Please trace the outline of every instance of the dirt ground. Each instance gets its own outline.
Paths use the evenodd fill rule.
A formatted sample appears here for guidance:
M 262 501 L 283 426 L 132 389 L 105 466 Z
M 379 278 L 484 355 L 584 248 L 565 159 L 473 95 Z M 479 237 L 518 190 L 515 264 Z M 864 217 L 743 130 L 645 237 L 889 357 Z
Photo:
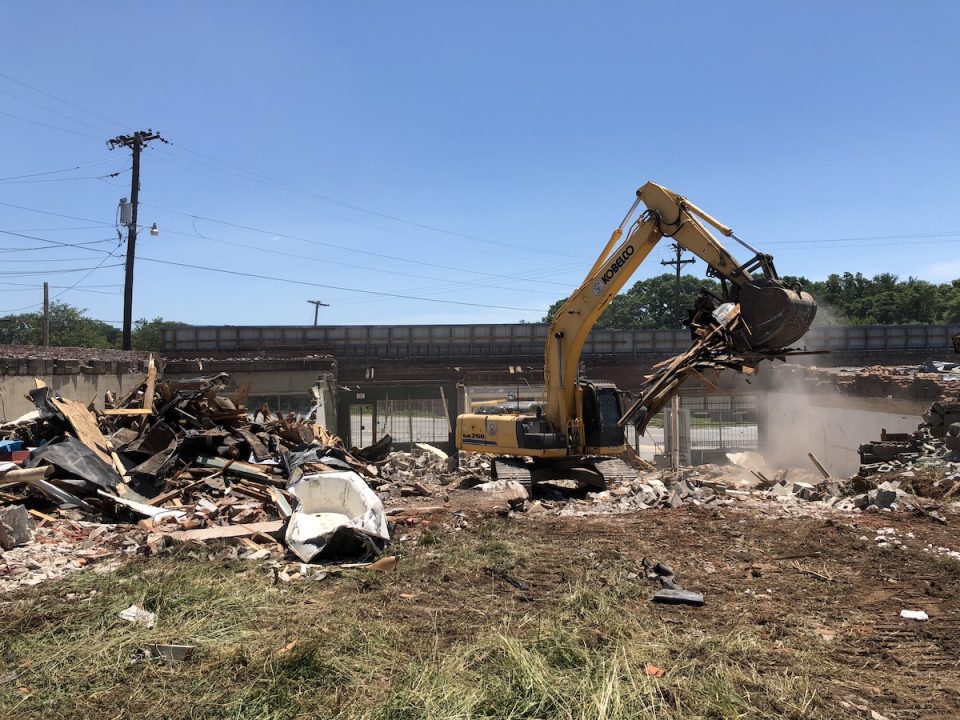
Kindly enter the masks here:
M 568 517 L 514 513 L 505 518 L 473 508 L 454 515 L 450 506 L 396 526 L 391 550 L 400 557 L 396 573 L 335 572 L 322 581 L 280 583 L 262 563 L 223 560 L 227 546 L 184 547 L 158 557 L 134 559 L 103 575 L 84 571 L 0 597 L 0 711 L 1 717 L 550 717 L 560 712 L 525 687 L 521 706 L 512 687 L 507 705 L 496 705 L 487 694 L 469 712 L 448 710 L 453 701 L 408 668 L 430 667 L 447 694 L 462 692 L 500 672 L 475 654 L 493 628 L 508 638 L 541 637 L 547 624 L 562 625 L 576 635 L 568 650 L 594 655 L 615 644 L 634 668 L 638 658 L 656 663 L 665 676 L 641 678 L 652 698 L 646 712 L 582 710 L 572 717 L 840 717 L 900 720 L 960 717 L 960 563 L 936 548 L 958 549 L 955 515 L 946 523 L 904 511 L 787 518 L 773 501 L 761 508 L 692 506 L 619 515 Z M 659 586 L 642 576 L 642 558 L 670 564 L 681 586 L 704 594 L 704 608 L 660 605 L 648 601 Z M 132 647 L 157 636 L 198 645 L 198 662 L 160 669 L 128 661 Z M 115 616 L 133 597 L 157 610 L 160 625 L 153 631 L 130 629 Z M 470 646 L 469 663 L 454 672 L 448 662 Z M 900 618 L 902 609 L 925 610 L 927 622 Z M 284 663 L 276 657 L 292 639 L 301 643 Z M 325 693 L 308 693 L 315 668 Z M 743 695 L 728 706 L 714 700 L 723 693 Z M 200 692 L 196 679 L 222 678 Z M 546 666 L 530 671 L 554 682 Z M 794 688 L 794 696 L 778 697 L 780 686 Z M 339 684 L 329 693 L 331 666 Z M 716 675 L 717 690 L 703 682 Z
M 516 522 L 529 552 L 512 571 L 531 588 L 516 599 L 526 605 L 549 601 L 552 590 L 579 575 L 585 580 L 591 565 L 613 560 L 625 573 L 642 575 L 641 561 L 644 557 L 671 565 L 681 586 L 703 593 L 707 604 L 702 608 L 656 605 L 640 600 L 632 611 L 652 614 L 682 630 L 722 633 L 749 626 L 759 631 L 774 651 L 769 672 L 791 672 L 793 656 L 813 648 L 831 660 L 823 675 L 814 679 L 820 699 L 841 709 L 842 702 L 869 708 L 891 718 L 960 718 L 960 562 L 936 553 L 936 549 L 960 547 L 955 527 L 904 512 L 818 518 L 778 516 L 771 506 L 772 516 L 735 506 L 719 509 L 693 506 L 628 515 L 543 518 L 517 516 Z M 925 622 L 900 618 L 902 609 L 924 610 L 931 620 Z M 652 595 L 657 586 L 647 580 Z
M 816 679 L 817 692 L 828 705 L 849 702 L 864 705 L 891 718 L 960 717 L 960 564 L 955 560 L 934 556 L 924 547 L 957 547 L 956 530 L 932 520 L 903 514 L 870 514 L 851 519 L 769 518 L 731 508 L 718 511 L 700 507 L 684 507 L 676 510 L 640 513 L 630 516 L 521 520 L 536 553 L 528 566 L 535 588 L 562 579 L 564 573 L 579 571 L 577 559 L 595 552 L 621 555 L 624 567 L 638 569 L 642 556 L 664 562 L 674 568 L 681 586 L 704 593 L 706 604 L 702 609 L 639 603 L 635 612 L 651 613 L 681 628 L 732 631 L 747 625 L 758 629 L 779 659 L 768 671 L 790 671 L 794 654 L 805 652 L 808 644 L 830 659 L 830 668 Z M 925 610 L 931 619 L 923 623 L 899 618 L 901 609 Z M 876 539 L 897 538 L 904 544 Z

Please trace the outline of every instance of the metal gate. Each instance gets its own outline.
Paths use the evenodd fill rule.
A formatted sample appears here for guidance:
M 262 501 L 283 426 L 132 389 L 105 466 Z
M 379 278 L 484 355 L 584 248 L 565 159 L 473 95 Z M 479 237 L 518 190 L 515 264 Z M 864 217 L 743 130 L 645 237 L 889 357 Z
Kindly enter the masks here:
M 456 417 L 457 387 L 452 383 L 418 384 L 379 384 L 371 383 L 340 391 L 338 410 L 338 433 L 348 446 L 363 447 L 374 443 L 389 433 L 395 448 L 408 450 L 416 443 L 428 443 L 448 452 L 454 452 L 454 425 Z

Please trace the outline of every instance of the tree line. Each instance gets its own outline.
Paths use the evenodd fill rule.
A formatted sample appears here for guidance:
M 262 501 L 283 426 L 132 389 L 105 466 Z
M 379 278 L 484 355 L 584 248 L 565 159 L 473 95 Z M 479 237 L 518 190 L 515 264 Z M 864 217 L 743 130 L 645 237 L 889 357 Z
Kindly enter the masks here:
M 122 339 L 121 329 L 99 320 L 88 317 L 85 310 L 57 301 L 50 303 L 49 320 L 50 345 L 63 347 L 120 348 Z M 41 345 L 43 334 L 43 313 L 38 311 L 0 317 L 0 344 L 27 345 Z M 135 322 L 131 332 L 131 343 L 134 350 L 159 351 L 161 347 L 162 330 L 166 327 L 182 326 L 187 324 L 156 318 L 152 320 L 140 319 Z
M 782 279 L 791 286 L 800 287 L 813 295 L 819 305 L 816 325 L 913 324 L 960 323 L 960 280 L 938 284 L 914 278 L 900 280 L 896 275 L 885 273 L 869 278 L 859 273 L 831 274 L 823 281 L 813 281 L 805 277 L 786 276 Z M 636 283 L 626 291 L 617 295 L 595 325 L 601 329 L 678 328 L 675 306 L 676 275 L 662 274 Z M 703 287 L 719 296 L 720 288 L 718 281 L 683 274 L 680 279 L 680 307 L 683 318 Z M 565 301 L 565 297 L 553 303 L 543 321 L 549 323 Z
M 805 277 L 785 276 L 783 281 L 810 292 L 819 303 L 816 325 L 865 324 L 921 324 L 960 323 L 960 280 L 938 284 L 914 278 L 900 280 L 896 275 L 885 273 L 869 278 L 848 272 L 841 274 L 832 274 L 822 281 L 812 281 Z M 596 324 L 599 329 L 658 329 L 679 327 L 675 310 L 676 277 L 670 273 L 639 281 L 615 298 Z M 50 307 L 50 341 L 53 346 L 70 347 L 118 348 L 121 344 L 121 329 L 87 316 L 86 310 L 61 302 L 53 302 Z M 0 344 L 37 345 L 42 344 L 42 311 L 0 317 Z M 159 318 L 135 321 L 131 339 L 134 350 L 160 351 L 163 328 L 188 325 Z M 683 317 L 702 287 L 718 295 L 721 287 L 715 280 L 683 274 L 680 279 L 680 306 Z M 566 298 L 554 302 L 543 321 L 550 322 Z

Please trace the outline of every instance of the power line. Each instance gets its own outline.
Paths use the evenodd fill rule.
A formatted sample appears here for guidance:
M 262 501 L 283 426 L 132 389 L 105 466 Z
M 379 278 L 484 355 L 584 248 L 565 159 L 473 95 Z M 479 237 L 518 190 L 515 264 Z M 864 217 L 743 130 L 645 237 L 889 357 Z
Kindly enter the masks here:
M 86 218 L 33 208 L 5 202 L 0 202 L 0 206 L 3 206 L 50 216 L 63 218 L 97 224 L 101 224 L 99 220 L 94 220 Z M 111 223 L 109 226 L 113 226 Z
M 68 182 L 92 179 L 103 180 L 116 177 L 130 170 L 128 167 L 127 169 L 108 174 L 96 176 L 83 176 L 63 178 L 25 179 L 27 180 L 0 180 L 0 184 L 31 184 L 40 183 L 63 182 Z
M 74 262 L 90 260 L 97 260 L 101 258 L 98 256 L 83 256 L 70 258 L 62 257 L 57 258 L 43 257 L 41 261 L 47 263 L 66 262 Z M 36 263 L 39 261 L 35 258 L 23 259 L 5 259 L 3 259 L 3 264 L 16 263 Z
M 4 111 L 0 111 L 0 115 L 6 116 L 32 124 L 80 136 L 98 140 L 99 138 L 89 134 L 78 131 L 60 127 L 55 125 L 34 120 L 10 113 Z
M 51 243 L 51 247 L 55 246 L 60 247 L 76 247 L 80 245 L 86 245 L 104 242 L 106 240 L 101 240 L 84 243 L 66 243 L 38 236 L 6 230 L 0 229 L 0 234 L 4 234 L 37 241 Z M 96 252 L 109 253 L 110 251 L 95 249 L 97 248 L 88 248 Z M 0 252 L 14 252 L 13 248 L 6 250 L 0 250 Z M 44 248 L 33 248 L 38 250 Z M 17 249 L 21 251 L 26 249 Z
M 384 227 L 316 208 L 315 206 L 297 202 L 287 197 L 276 195 L 215 175 L 191 169 L 156 154 L 152 158 L 171 165 L 189 170 L 191 173 L 204 175 L 230 185 L 254 192 L 266 197 L 348 223 L 372 229 L 392 236 L 409 238 L 423 242 L 438 243 L 443 241 L 438 239 L 426 238 L 420 235 L 415 235 Z M 526 252 L 539 253 L 539 251 L 528 249 L 520 245 L 500 243 L 511 249 Z M 552 254 L 575 258 L 580 257 L 567 253 L 556 252 Z M 207 167 L 211 167 L 205 164 L 187 160 L 193 164 Z M 213 168 L 219 172 L 225 172 L 218 168 Z M 178 155 L 174 156 L 178 158 L 185 159 Z M 245 177 L 242 179 L 251 180 Z
M 88 285 L 83 287 L 90 288 L 112 288 L 123 287 L 123 283 L 115 283 L 111 284 Z M 19 283 L 7 281 L 0 281 L 0 285 L 5 285 L 26 287 L 35 288 L 36 284 L 26 283 Z M 50 285 L 50 287 L 56 289 L 68 286 L 62 286 Z
M 77 165 L 57 170 L 39 172 L 1 178 L 0 181 L 6 181 L 22 179 L 74 171 L 80 169 L 97 165 L 116 162 L 118 158 L 112 157 L 111 158 L 89 163 Z
M 89 289 L 85 287 L 78 287 L 70 288 L 70 286 L 55 286 L 51 285 L 50 288 L 66 288 L 71 289 L 72 292 L 84 292 L 94 294 L 113 296 L 118 296 L 123 294 L 119 291 L 114 291 L 112 292 L 99 290 Z M 26 292 L 26 289 L 0 288 L 0 292 L 17 292 L 21 293 Z M 31 285 L 23 284 L 27 287 L 33 290 L 37 289 L 37 285 Z M 0 283 L 1 286 L 8 283 Z
M 75 243 L 64 243 L 37 247 L 17 248 L 12 248 L 0 249 L 0 254 L 9 254 L 23 252 L 31 252 L 55 249 L 62 247 L 66 247 L 84 249 L 90 249 L 99 252 L 108 252 L 106 251 L 101 251 L 95 248 L 90 248 L 87 246 L 111 242 L 115 242 L 117 238 L 113 237 L 100 240 Z M 0 230 L 0 234 L 6 232 Z M 47 242 L 53 242 L 48 240 Z
M 96 117 L 118 127 L 122 127 L 123 124 L 82 107 L 55 95 L 13 77 L 7 74 L 0 72 L 0 76 L 10 81 L 34 91 L 40 94 L 55 100 L 94 117 Z
M 1 93 L 15 99 L 37 108 L 41 109 L 67 119 L 71 120 L 80 124 L 102 132 L 108 132 L 102 128 L 80 119 L 26 99 L 4 90 L 0 90 Z
M 15 231 L 25 233 L 36 232 L 56 232 L 67 231 L 88 230 L 99 229 L 105 227 L 115 227 L 114 223 L 99 223 L 81 226 L 61 227 L 24 228 L 20 228 Z
M 164 232 L 187 237 L 196 237 L 214 243 L 243 248 L 278 256 L 284 256 L 302 260 L 314 261 L 326 265 L 335 265 L 355 269 L 357 265 L 313 256 L 298 254 L 272 248 L 265 248 L 254 245 L 213 238 L 202 234 L 195 230 L 194 234 L 165 229 Z M 365 272 L 373 272 L 386 274 L 398 277 L 410 277 L 420 280 L 433 280 L 444 283 L 443 287 L 451 286 L 462 287 L 485 287 L 490 285 L 469 284 L 465 285 L 460 282 L 452 281 L 437 277 L 371 267 L 364 267 Z M 499 276 L 495 277 L 507 280 L 538 282 L 549 284 L 559 284 L 546 281 L 539 281 L 523 276 Z M 446 268 L 456 270 L 460 272 L 472 272 L 456 268 Z M 564 268 L 561 272 L 566 272 L 568 268 Z
M 111 255 L 104 257 L 102 261 L 83 276 L 75 283 L 52 297 L 51 300 L 56 300 L 77 287 L 94 272 L 100 269 L 108 259 L 115 256 L 116 251 L 120 249 L 120 243 Z
M 463 273 L 507 280 L 524 280 L 544 285 L 567 287 L 568 284 L 535 279 L 523 276 L 512 276 L 462 268 L 452 268 L 446 265 L 368 251 L 350 247 L 240 224 L 224 220 L 197 215 L 173 209 L 141 202 L 141 205 L 197 220 L 202 220 L 252 232 L 290 239 L 314 245 L 338 249 L 348 252 L 383 258 L 388 260 L 450 271 L 452 269 Z M 109 226 L 96 220 L 4 202 L 0 202 L 0 206 L 8 207 L 25 211 L 100 225 Z M 198 237 L 216 242 L 228 242 L 214 240 L 198 233 L 191 234 L 168 231 L 172 233 L 192 237 Z M 68 244 L 35 237 L 30 238 L 62 245 Z M 24 248 L 15 251 L 33 250 Z M 96 242 L 109 242 L 109 239 Z
M 324 288 L 376 296 L 446 304 L 460 305 L 493 309 L 500 309 L 515 310 L 527 312 L 541 312 L 542 309 L 523 308 L 458 301 L 434 299 L 401 294 L 367 290 L 284 278 L 203 266 L 145 257 L 137 256 L 138 260 L 186 268 L 263 280 L 273 281 L 304 286 Z
M 527 252 L 540 253 L 537 249 L 528 249 L 518 244 L 494 240 L 475 235 L 452 230 L 429 224 L 413 221 L 374 209 L 344 201 L 298 187 L 269 177 L 260 173 L 254 172 L 180 145 L 174 144 L 175 148 L 181 148 L 187 152 L 239 171 L 255 181 L 265 182 L 282 189 L 324 202 L 385 219 L 401 224 L 450 236 Z M 189 160 L 168 149 L 169 153 L 188 161 Z M 554 253 L 564 255 L 566 253 Z
M 34 271 L 0 271 L 0 276 L 7 277 L 18 277 L 33 276 L 51 274 L 67 274 L 77 272 L 83 272 L 104 267 L 119 267 L 124 264 L 120 263 L 115 265 L 106 266 L 98 265 L 94 267 L 89 267 L 61 269 Z M 104 261 L 115 255 L 105 256 Z
M 283 233 L 193 214 L 156 205 L 142 202 L 141 205 L 162 211 L 239 229 L 268 235 L 275 237 L 295 240 L 309 244 L 337 249 L 353 253 L 358 253 L 368 257 L 376 257 L 398 262 L 442 269 L 448 271 L 452 269 L 466 273 L 499 278 L 503 279 L 509 277 L 498 274 L 460 268 L 453 268 L 447 265 L 385 254 L 360 249 Z M 560 284 L 542 281 L 546 284 Z
M 115 253 L 120 247 L 119 243 L 117 247 L 111 254 L 104 257 L 97 265 L 90 268 L 62 271 L 51 271 L 32 273 L 22 273 L 24 274 L 39 275 L 58 274 L 62 272 L 76 272 L 87 271 L 84 275 L 74 283 L 52 297 L 50 300 L 55 300 L 61 297 L 78 286 L 95 271 L 108 268 L 122 266 L 122 263 L 111 265 L 103 265 L 107 260 L 115 256 Z M 0 311 L 0 314 L 7 314 L 29 309 L 44 304 L 40 302 L 18 308 Z M 9 273 L 0 272 L 0 275 L 6 275 Z

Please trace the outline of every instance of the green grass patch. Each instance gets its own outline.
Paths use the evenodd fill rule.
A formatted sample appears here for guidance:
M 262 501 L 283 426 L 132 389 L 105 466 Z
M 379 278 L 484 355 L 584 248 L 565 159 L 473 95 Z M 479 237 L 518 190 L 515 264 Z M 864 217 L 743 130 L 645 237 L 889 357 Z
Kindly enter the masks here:
M 791 656 L 789 671 L 755 626 L 711 631 L 700 625 L 695 611 L 684 614 L 685 622 L 665 621 L 649 602 L 650 583 L 624 578 L 620 553 L 586 553 L 529 542 L 515 526 L 498 521 L 463 534 L 434 531 L 427 541 L 410 545 L 395 574 L 352 571 L 322 581 L 304 580 L 275 586 L 269 567 L 180 550 L 161 557 L 134 561 L 110 574 L 84 573 L 0 598 L 0 675 L 19 674 L 0 685 L 0 716 L 7 718 L 326 718 L 395 720 L 473 718 L 632 718 L 835 717 L 820 706 L 813 679 L 822 671 L 824 659 L 798 651 Z M 151 642 L 178 642 L 197 646 L 193 661 L 175 665 L 133 661 L 135 649 Z M 153 630 L 121 621 L 118 613 L 136 600 L 159 616 Z M 492 567 L 527 580 L 531 590 L 522 592 L 484 571 Z M 664 678 L 649 677 L 643 670 L 649 662 L 667 671 Z M 556 558 L 566 558 L 567 566 L 557 573 Z

